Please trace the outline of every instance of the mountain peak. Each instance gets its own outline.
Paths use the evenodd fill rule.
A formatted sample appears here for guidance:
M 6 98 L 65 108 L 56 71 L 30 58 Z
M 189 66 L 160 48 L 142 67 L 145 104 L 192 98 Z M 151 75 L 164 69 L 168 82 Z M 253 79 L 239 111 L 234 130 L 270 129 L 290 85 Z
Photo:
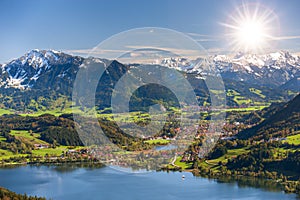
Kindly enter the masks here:
M 217 69 L 224 79 L 231 79 L 250 83 L 254 83 L 267 86 L 280 86 L 289 83 L 285 86 L 289 88 L 297 86 L 299 82 L 297 78 L 300 77 L 300 58 L 286 51 L 279 51 L 272 53 L 261 55 L 241 52 L 234 56 L 226 55 L 215 55 L 206 60 L 199 58 L 195 60 L 190 60 L 186 58 L 177 57 L 173 58 L 165 58 L 159 61 L 158 64 L 181 71 L 188 73 L 199 74 L 210 74 L 211 69 Z M 51 50 L 47 50 L 33 49 L 22 56 L 0 67 L 5 80 L 1 84 L 10 87 L 22 88 L 31 87 L 37 79 L 39 79 L 41 74 L 48 73 L 53 66 L 62 71 L 52 76 L 57 77 L 63 77 L 68 72 L 63 72 L 61 68 L 68 68 L 73 65 L 80 66 L 84 60 L 94 62 L 103 62 L 108 65 L 115 64 L 105 59 L 95 58 L 84 58 L 82 57 L 69 55 L 59 51 Z M 208 65 L 200 65 L 196 63 L 204 63 L 208 61 Z M 19 86 L 21 85 L 26 85 L 23 87 Z M 206 66 L 210 67 L 204 68 Z
M 261 54 L 257 54 L 246 52 L 240 52 L 235 55 L 216 55 L 212 56 L 208 59 L 210 64 L 211 69 L 217 69 L 221 74 L 223 78 L 232 79 L 251 83 L 255 82 L 256 84 L 267 85 L 279 86 L 284 84 L 296 77 L 300 77 L 300 57 L 291 53 L 287 51 L 278 51 L 273 53 Z M 210 73 L 210 68 L 204 69 L 196 63 L 202 63 L 204 58 L 199 58 L 196 60 L 190 60 L 182 58 L 165 58 L 161 60 L 160 64 L 164 66 L 189 73 L 208 74 Z
M 4 73 L 6 78 L 5 84 L 3 83 L 6 87 L 10 87 L 22 89 L 31 88 L 34 84 L 41 76 L 47 72 L 49 72 L 52 67 L 55 66 L 59 68 L 58 66 L 64 66 L 66 67 L 74 63 L 78 63 L 76 65 L 81 62 L 83 58 L 75 56 L 68 55 L 58 51 L 52 50 L 44 50 L 34 49 L 17 59 L 15 59 L 1 67 L 3 75 Z M 62 77 L 64 72 L 60 72 L 63 74 L 58 74 L 55 76 Z
M 61 53 L 57 51 L 51 50 L 43 50 L 35 49 L 28 52 L 24 55 L 17 59 L 15 59 L 6 65 L 14 65 L 25 66 L 29 66 L 35 69 L 41 68 L 44 67 L 48 67 L 48 65 L 50 62 L 54 62 L 58 60 Z

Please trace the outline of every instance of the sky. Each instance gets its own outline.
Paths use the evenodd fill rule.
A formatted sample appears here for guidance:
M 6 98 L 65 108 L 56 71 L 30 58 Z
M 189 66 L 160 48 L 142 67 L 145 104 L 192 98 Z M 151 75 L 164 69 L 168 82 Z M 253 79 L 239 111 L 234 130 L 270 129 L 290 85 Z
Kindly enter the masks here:
M 228 38 L 225 37 L 228 31 L 222 24 L 227 22 L 234 13 L 235 9 L 242 4 L 258 4 L 267 9 L 272 10 L 278 19 L 275 25 L 278 30 L 274 35 L 277 38 L 272 47 L 274 51 L 279 49 L 288 50 L 294 52 L 300 52 L 300 14 L 299 10 L 300 6 L 300 1 L 296 0 L 267 0 L 263 1 L 219 0 L 153 0 L 149 1 L 145 0 L 45 0 L 0 0 L 0 63 L 6 63 L 13 59 L 21 56 L 33 49 L 52 49 L 71 52 L 84 49 L 90 49 L 94 47 L 102 41 L 117 33 L 135 28 L 146 27 L 159 27 L 171 29 L 184 33 L 192 37 L 207 49 L 212 51 L 216 50 L 221 51 L 228 48 Z

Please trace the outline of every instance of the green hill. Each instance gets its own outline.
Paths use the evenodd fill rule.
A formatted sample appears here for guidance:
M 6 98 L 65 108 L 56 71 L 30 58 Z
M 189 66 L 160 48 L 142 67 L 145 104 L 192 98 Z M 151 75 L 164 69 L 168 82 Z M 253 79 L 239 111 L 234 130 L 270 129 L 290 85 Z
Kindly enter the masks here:
M 297 95 L 294 99 L 284 104 L 279 104 L 276 106 L 265 110 L 265 112 L 261 112 L 262 116 L 267 117 L 262 122 L 255 126 L 251 128 L 247 129 L 243 131 L 238 134 L 238 138 L 245 139 L 249 138 L 260 139 L 268 139 L 271 137 L 286 137 L 287 135 L 291 135 L 296 132 L 300 130 L 300 95 Z

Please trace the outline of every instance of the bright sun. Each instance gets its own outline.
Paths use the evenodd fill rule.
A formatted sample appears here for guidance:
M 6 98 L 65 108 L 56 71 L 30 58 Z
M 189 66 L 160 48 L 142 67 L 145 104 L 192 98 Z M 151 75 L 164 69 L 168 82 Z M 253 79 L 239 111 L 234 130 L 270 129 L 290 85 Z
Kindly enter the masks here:
M 259 22 L 253 21 L 245 21 L 238 26 L 240 27 L 237 27 L 236 34 L 237 39 L 241 45 L 242 45 L 248 49 L 254 49 L 259 46 L 264 44 L 264 43 L 266 39 L 266 33 L 265 33 L 263 25 Z
M 240 7 L 238 7 L 234 13 L 232 13 L 236 15 L 231 15 L 229 23 L 221 23 L 228 28 L 228 37 L 232 46 L 233 46 L 235 50 L 250 51 L 254 52 L 262 50 L 268 47 L 270 41 L 275 38 L 271 35 L 277 27 L 277 17 L 274 12 L 258 4 L 254 6 L 252 5 L 244 4 Z

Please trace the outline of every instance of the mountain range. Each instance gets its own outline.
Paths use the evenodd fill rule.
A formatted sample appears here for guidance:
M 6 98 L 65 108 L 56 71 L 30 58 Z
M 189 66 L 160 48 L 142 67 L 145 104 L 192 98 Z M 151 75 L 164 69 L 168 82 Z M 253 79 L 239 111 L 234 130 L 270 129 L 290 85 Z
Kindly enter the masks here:
M 285 51 L 281 51 L 262 55 L 239 53 L 233 56 L 219 55 L 215 55 L 208 58 L 211 62 L 221 73 L 223 78 L 227 78 L 247 82 L 251 82 L 255 81 L 257 84 L 277 86 L 283 85 L 289 81 L 295 79 L 299 78 L 300 74 L 300 57 Z M 196 62 L 201 62 L 201 58 L 194 60 L 190 61 L 184 58 L 168 58 L 162 60 L 160 64 L 190 73 L 196 72 L 197 73 L 202 73 L 206 71 L 197 67 Z
M 110 61 L 98 58 L 74 56 L 61 52 L 53 50 L 41 50 L 35 49 L 18 58 L 0 66 L 0 85 L 1 99 L 4 107 L 19 109 L 26 109 L 31 100 L 38 101 L 41 96 L 45 98 L 54 100 L 63 95 L 70 99 L 73 85 L 77 73 L 83 63 L 87 61 L 97 63 L 105 62 L 109 63 L 107 77 L 102 77 L 102 81 L 98 88 L 99 93 L 106 93 L 108 95 L 122 75 L 131 67 L 140 64 L 123 64 L 116 61 Z M 262 55 L 244 54 L 240 53 L 232 57 L 224 55 L 216 55 L 209 58 L 211 64 L 215 69 L 219 70 L 223 78 L 226 89 L 228 100 L 228 105 L 233 106 L 237 106 L 241 104 L 254 104 L 258 102 L 282 101 L 290 99 L 300 90 L 300 57 L 293 55 L 288 52 L 281 51 L 279 52 Z M 209 96 L 205 84 L 201 75 L 207 73 L 206 68 L 199 68 L 198 63 L 203 61 L 202 57 L 195 60 L 189 60 L 185 58 L 164 58 L 158 63 L 160 65 L 175 69 L 186 75 L 194 88 L 196 95 L 200 97 L 200 103 L 209 103 Z M 108 102 L 109 98 L 103 101 Z

